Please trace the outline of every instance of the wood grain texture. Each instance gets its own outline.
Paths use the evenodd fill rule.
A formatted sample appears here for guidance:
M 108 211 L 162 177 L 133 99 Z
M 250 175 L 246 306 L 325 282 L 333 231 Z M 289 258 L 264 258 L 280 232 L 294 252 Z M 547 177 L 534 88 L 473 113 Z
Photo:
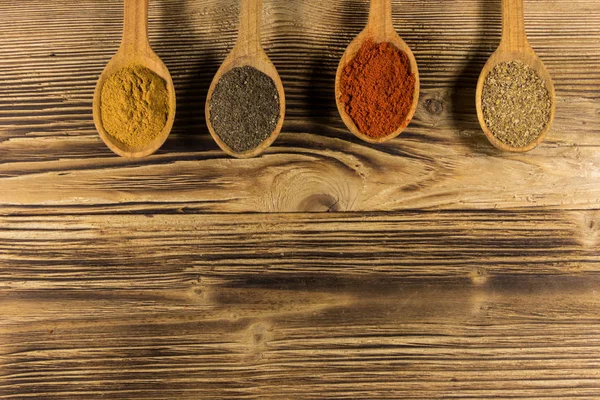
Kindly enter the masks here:
M 600 395 L 598 308 L 600 214 L 591 211 L 561 212 L 422 212 L 365 216 L 340 214 L 256 215 L 111 215 L 2 217 L 1 224 L 0 310 L 6 321 L 0 326 L 0 398 L 129 398 L 148 399 L 171 398 L 347 398 L 425 399 L 442 398 L 594 398 Z
M 402 137 L 384 145 L 363 144 L 346 130 L 336 111 L 333 87 L 336 67 L 344 49 L 367 22 L 368 2 L 360 0 L 264 0 L 263 45 L 281 74 L 287 95 L 287 117 L 281 136 L 263 157 L 251 160 L 230 160 L 210 139 L 201 110 L 213 75 L 236 41 L 238 0 L 150 0 L 150 42 L 173 74 L 179 105 L 173 133 L 159 153 L 143 161 L 126 161 L 111 154 L 94 131 L 91 109 L 95 81 L 121 42 L 122 1 L 112 0 L 0 1 L 0 371 L 0 399 L 225 399 L 297 399 L 600 398 L 599 351 L 600 217 L 600 9 L 597 0 L 525 0 L 529 40 L 554 77 L 558 96 L 556 122 L 546 141 L 529 155 L 504 155 L 492 147 L 481 133 L 475 112 L 475 87 L 480 70 L 500 41 L 500 0 L 393 0 L 394 27 L 413 50 L 420 66 L 422 92 L 415 120 Z
M 552 1 L 526 1 L 525 11 L 530 41 L 554 77 L 558 96 L 557 119 L 546 143 L 531 155 L 504 155 L 492 148 L 480 130 L 475 111 L 475 85 L 483 65 L 500 41 L 500 1 L 482 0 L 393 2 L 394 27 L 414 51 L 419 63 L 423 88 L 416 119 L 403 137 L 384 145 L 369 145 L 356 140 L 344 127 L 336 110 L 334 94 L 335 69 L 345 47 L 367 22 L 367 1 L 266 0 L 263 21 L 263 45 L 281 74 L 287 94 L 287 116 L 282 135 L 264 157 L 249 162 L 228 159 L 210 139 L 202 113 L 206 93 L 214 74 L 236 40 L 238 1 L 208 1 L 170 0 L 150 2 L 150 43 L 172 72 L 178 94 L 178 112 L 173 133 L 159 154 L 140 163 L 116 159 L 98 138 L 91 119 L 91 102 L 95 81 L 120 43 L 122 8 L 120 1 L 65 1 L 29 1 L 17 4 L 0 0 L 0 18 L 5 21 L 0 32 L 0 186 L 0 204 L 24 206 L 133 203 L 171 207 L 202 205 L 202 210 L 216 212 L 361 211 L 383 211 L 422 208 L 451 209 L 528 208 L 597 208 L 600 197 L 600 105 L 600 8 L 594 0 Z

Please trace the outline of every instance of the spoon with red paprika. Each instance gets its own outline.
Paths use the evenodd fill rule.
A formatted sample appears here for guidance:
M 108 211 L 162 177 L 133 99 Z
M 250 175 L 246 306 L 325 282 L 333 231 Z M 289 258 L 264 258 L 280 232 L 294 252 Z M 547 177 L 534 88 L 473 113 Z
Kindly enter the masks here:
M 381 143 L 386 142 L 396 137 L 404 131 L 412 119 L 418 106 L 420 83 L 417 63 L 411 49 L 396 32 L 393 25 L 391 0 L 371 0 L 368 23 L 364 29 L 350 44 L 342 57 L 337 71 L 335 87 L 336 102 L 341 118 L 351 132 L 360 139 L 372 143 Z M 405 88 L 395 88 L 399 90 L 411 90 L 412 93 L 401 93 L 402 97 L 411 96 L 407 101 L 405 97 L 400 109 L 396 104 L 389 104 L 401 98 L 389 95 L 390 88 L 375 79 L 371 76 L 372 86 L 365 89 L 374 91 L 379 101 L 360 101 L 352 105 L 352 94 L 346 93 L 347 80 L 345 76 L 348 72 L 347 68 L 352 68 L 352 63 L 360 56 L 360 52 L 367 50 L 369 46 L 373 47 L 373 55 L 377 56 L 383 53 L 399 53 L 393 55 L 397 61 L 405 60 L 404 73 L 410 85 Z M 368 59 L 363 68 L 355 69 L 354 73 L 374 74 L 374 68 Z M 364 124 L 356 118 L 352 118 L 352 114 L 371 121 Z M 370 132 L 367 125 L 386 125 L 384 129 L 380 126 Z M 398 68 L 398 66 L 382 64 L 384 68 Z M 406 82 L 390 82 L 391 85 L 402 85 Z M 389 71 L 385 71 L 387 77 L 394 77 Z M 356 105 L 362 105 L 361 109 L 356 109 Z M 403 111 L 400 116 L 397 110 Z M 363 125 L 362 131 L 358 125 Z

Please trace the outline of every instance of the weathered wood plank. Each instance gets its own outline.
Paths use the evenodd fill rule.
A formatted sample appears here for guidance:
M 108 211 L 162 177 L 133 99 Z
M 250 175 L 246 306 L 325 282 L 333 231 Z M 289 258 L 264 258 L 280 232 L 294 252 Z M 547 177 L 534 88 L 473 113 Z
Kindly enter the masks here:
M 600 263 L 600 214 L 596 212 L 418 212 L 364 216 L 339 214 L 273 215 L 112 215 L 98 210 L 98 215 L 6 217 L 0 219 L 0 354 L 0 398 L 208 398 L 380 398 L 384 399 L 485 398 L 592 398 L 600 396 L 598 295 Z
M 168 397 L 187 398 L 397 398 L 423 399 L 444 398 L 594 398 L 600 395 L 599 353 L 597 279 L 569 281 L 564 279 L 525 281 L 492 280 L 482 287 L 391 285 L 315 290 L 296 287 L 272 288 L 272 282 L 248 289 L 198 284 L 194 291 L 178 290 L 100 292 L 97 298 L 86 300 L 72 292 L 50 291 L 46 297 L 15 294 L 19 298 L 2 304 L 32 310 L 32 320 L 15 323 L 2 329 L 2 373 L 0 398 L 124 398 L 155 399 Z M 215 292 L 209 296 L 201 294 L 207 289 Z M 78 311 L 65 316 L 65 310 Z
M 72 139 L 37 139 L 47 149 L 67 148 L 80 154 L 38 162 L 10 162 L 0 166 L 2 172 L 0 202 L 5 205 L 54 205 L 144 203 L 150 206 L 181 207 L 194 203 L 200 204 L 204 211 L 236 212 L 357 211 L 427 208 L 448 209 L 481 209 L 533 207 L 597 209 L 600 201 L 600 153 L 595 146 L 561 146 L 549 147 L 535 155 L 500 155 L 482 143 L 478 155 L 466 150 L 469 145 L 464 145 L 460 154 L 441 133 L 436 144 L 422 141 L 420 136 L 407 134 L 402 143 L 386 146 L 368 146 L 307 133 L 294 136 L 286 135 L 279 141 L 279 148 L 268 151 L 266 156 L 253 160 L 231 160 L 216 150 L 200 153 L 188 151 L 162 154 L 145 161 L 133 163 L 107 155 L 90 158 L 85 155 L 86 141 L 71 146 Z M 15 149 L 17 154 L 27 152 L 29 140 L 8 142 L 4 147 Z
M 91 98 L 97 76 L 120 43 L 121 1 L 66 0 L 13 2 L 0 0 L 0 261 L 0 398 L 272 399 L 291 398 L 356 398 L 423 399 L 446 398 L 600 398 L 598 294 L 600 265 L 600 105 L 600 8 L 595 0 L 525 1 L 530 40 L 555 77 L 559 97 L 557 121 L 547 142 L 529 155 L 503 155 L 487 144 L 474 116 L 474 88 L 479 71 L 499 40 L 499 0 L 394 1 L 394 24 L 418 56 L 424 87 L 416 121 L 404 136 L 385 146 L 372 146 L 356 141 L 339 122 L 333 99 L 333 79 L 339 56 L 366 20 L 366 0 L 265 0 L 264 44 L 285 80 L 289 108 L 283 136 L 263 158 L 244 161 L 227 159 L 209 139 L 201 111 L 210 80 L 235 39 L 237 0 L 151 0 L 151 42 L 172 71 L 178 90 L 179 109 L 174 133 L 159 155 L 134 163 L 114 157 L 99 141 L 91 120 Z M 244 212 L 395 211 L 391 213 L 239 214 Z
M 553 212 L 413 212 L 409 213 L 347 216 L 343 214 L 303 215 L 279 214 L 268 217 L 263 215 L 142 214 L 138 215 L 112 215 L 99 211 L 98 215 L 73 215 L 0 217 L 0 260 L 6 267 L 1 271 L 4 288 L 17 288 L 19 282 L 28 285 L 32 280 L 46 288 L 60 289 L 72 287 L 72 279 L 107 289 L 109 281 L 116 287 L 140 287 L 147 277 L 159 277 L 169 282 L 193 280 L 199 270 L 216 279 L 246 279 L 283 274 L 291 277 L 320 279 L 328 275 L 357 279 L 367 276 L 386 274 L 388 279 L 465 279 L 483 271 L 487 274 L 573 274 L 598 272 L 600 251 L 600 215 L 597 211 Z
M 252 161 L 227 160 L 210 139 L 202 115 L 204 98 L 215 70 L 232 45 L 236 34 L 237 0 L 203 2 L 168 0 L 151 2 L 151 42 L 172 71 L 178 89 L 179 107 L 174 133 L 158 156 L 132 164 L 114 157 L 97 138 L 91 119 L 91 99 L 96 79 L 119 44 L 121 1 L 68 1 L 31 1 L 17 4 L 0 0 L 0 14 L 5 26 L 0 31 L 0 166 L 0 205 L 107 204 L 134 203 L 170 209 L 183 204 L 202 204 L 202 210 L 215 212 L 348 211 L 380 211 L 419 208 L 454 209 L 525 208 L 597 208 L 600 197 L 600 134 L 600 11 L 596 1 L 526 1 L 526 13 L 531 42 L 554 75 L 559 96 L 557 121 L 547 142 L 531 154 L 514 156 L 497 153 L 486 141 L 477 124 L 474 107 L 474 88 L 479 71 L 499 41 L 499 0 L 394 2 L 394 21 L 399 32 L 414 49 L 422 71 L 423 86 L 422 101 L 414 123 L 404 136 L 382 147 L 357 142 L 342 126 L 333 99 L 334 70 L 345 47 L 366 21 L 366 1 L 265 1 L 264 44 L 283 77 L 288 99 L 288 116 L 283 135 L 265 157 Z

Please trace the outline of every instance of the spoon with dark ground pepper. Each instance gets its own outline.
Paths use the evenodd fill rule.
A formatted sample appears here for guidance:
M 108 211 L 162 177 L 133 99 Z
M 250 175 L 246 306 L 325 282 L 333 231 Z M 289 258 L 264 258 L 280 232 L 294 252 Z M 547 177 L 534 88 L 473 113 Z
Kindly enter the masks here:
M 233 49 L 221 66 L 214 78 L 208 93 L 205 110 L 207 123 L 211 136 L 223 151 L 237 158 L 249 158 L 257 156 L 267 149 L 275 140 L 280 132 L 283 124 L 285 111 L 285 94 L 279 74 L 262 47 L 260 34 L 261 28 L 262 0 L 241 0 L 240 22 L 237 41 Z M 245 123 L 245 126 L 236 133 L 237 137 L 231 137 L 233 130 L 218 129 L 231 126 L 231 120 L 225 121 L 223 126 L 215 126 L 227 118 L 237 118 L 234 122 Z M 225 103 L 232 107 L 227 114 L 223 112 Z M 269 131 L 262 136 L 258 130 L 264 130 L 267 126 Z M 239 97 L 236 99 L 227 99 L 228 93 Z M 251 90 L 244 91 L 244 87 L 251 87 Z M 218 116 L 214 114 L 217 110 L 221 111 Z M 244 143 L 245 135 L 250 139 Z M 215 120 L 216 116 L 222 120 Z M 224 139 L 224 135 L 230 135 Z

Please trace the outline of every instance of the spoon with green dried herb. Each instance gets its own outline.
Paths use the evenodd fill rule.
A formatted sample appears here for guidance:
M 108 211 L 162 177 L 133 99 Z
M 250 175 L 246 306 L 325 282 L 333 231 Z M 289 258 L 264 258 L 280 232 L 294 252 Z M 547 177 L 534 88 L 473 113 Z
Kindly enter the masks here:
M 496 147 L 502 150 L 516 152 L 524 152 L 532 150 L 542 142 L 549 131 L 555 115 L 555 90 L 551 76 L 529 43 L 525 29 L 523 0 L 502 0 L 502 15 L 503 27 L 501 43 L 496 51 L 489 59 L 480 76 L 476 93 L 476 104 L 478 117 L 482 128 L 490 142 Z

